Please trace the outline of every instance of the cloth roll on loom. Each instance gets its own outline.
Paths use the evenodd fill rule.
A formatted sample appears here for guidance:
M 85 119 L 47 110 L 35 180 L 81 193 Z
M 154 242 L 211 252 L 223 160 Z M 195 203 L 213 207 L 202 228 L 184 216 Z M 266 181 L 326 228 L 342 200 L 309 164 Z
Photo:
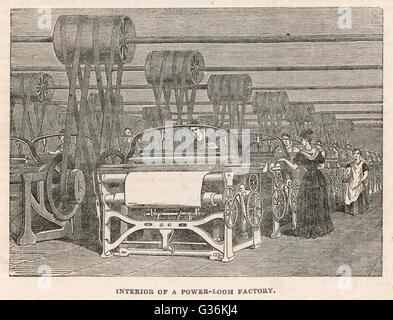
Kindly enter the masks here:
M 72 61 L 75 50 L 75 43 L 77 32 L 77 26 L 80 25 L 80 44 L 81 48 L 80 57 L 80 62 L 93 64 L 94 60 L 94 38 L 98 44 L 99 60 L 103 63 L 109 60 L 112 44 L 114 49 L 114 63 L 129 63 L 133 59 L 135 51 L 135 44 L 125 42 L 124 40 L 136 37 L 134 25 L 131 19 L 126 16 L 105 16 L 71 15 L 65 15 L 58 18 L 55 25 L 53 35 L 53 44 L 55 53 L 59 61 L 63 64 L 68 64 Z

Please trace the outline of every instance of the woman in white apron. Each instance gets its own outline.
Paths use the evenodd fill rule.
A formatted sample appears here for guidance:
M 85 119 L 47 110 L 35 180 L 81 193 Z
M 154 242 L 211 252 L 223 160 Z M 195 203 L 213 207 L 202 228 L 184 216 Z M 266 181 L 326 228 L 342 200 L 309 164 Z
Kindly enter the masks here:
M 368 209 L 368 204 L 367 189 L 364 182 L 368 177 L 369 169 L 367 164 L 362 158 L 362 151 L 358 148 L 354 148 L 353 153 L 354 161 L 347 164 L 346 169 L 344 173 L 344 182 L 346 182 L 345 191 L 345 212 L 354 215 L 361 213 Z

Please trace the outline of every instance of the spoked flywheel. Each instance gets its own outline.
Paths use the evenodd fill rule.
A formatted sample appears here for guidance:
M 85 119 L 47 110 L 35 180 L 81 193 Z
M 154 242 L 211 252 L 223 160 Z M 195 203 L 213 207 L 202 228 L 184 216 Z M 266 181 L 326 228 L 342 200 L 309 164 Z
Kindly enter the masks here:
M 282 188 L 276 188 L 273 193 L 272 196 L 272 209 L 273 215 L 277 220 L 281 220 L 285 215 L 287 212 L 288 203 L 287 196 L 285 192 Z
M 224 220 L 227 227 L 232 228 L 236 223 L 239 213 L 239 207 L 236 199 L 233 198 L 226 201 L 224 209 Z
M 260 225 L 262 221 L 263 215 L 263 203 L 262 198 L 259 193 L 255 192 L 251 192 L 248 196 L 246 203 L 246 218 L 248 222 L 249 222 L 251 226 L 256 227 Z

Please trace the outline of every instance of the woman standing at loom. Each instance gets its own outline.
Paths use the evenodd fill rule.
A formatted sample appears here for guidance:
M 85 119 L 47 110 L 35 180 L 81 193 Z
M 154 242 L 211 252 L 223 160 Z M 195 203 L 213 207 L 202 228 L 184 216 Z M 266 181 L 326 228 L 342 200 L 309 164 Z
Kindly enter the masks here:
M 294 231 L 295 236 L 306 238 L 315 238 L 323 236 L 332 232 L 334 228 L 329 214 L 327 189 L 326 180 L 320 169 L 322 169 L 325 161 L 325 152 L 319 147 L 311 144 L 312 140 L 313 131 L 310 129 L 303 131 L 300 136 L 302 147 L 295 157 L 293 161 L 286 159 L 278 160 L 286 163 L 291 170 L 302 170 L 305 172 L 301 181 L 297 201 L 297 211 L 298 213 L 296 227 Z
M 367 164 L 362 158 L 362 152 L 359 148 L 355 148 L 353 151 L 354 160 L 346 165 L 346 169 L 344 173 L 344 182 L 346 182 L 345 193 L 345 212 L 354 215 L 361 213 L 368 209 L 367 189 L 365 186 L 364 182 L 368 177 L 369 169 Z

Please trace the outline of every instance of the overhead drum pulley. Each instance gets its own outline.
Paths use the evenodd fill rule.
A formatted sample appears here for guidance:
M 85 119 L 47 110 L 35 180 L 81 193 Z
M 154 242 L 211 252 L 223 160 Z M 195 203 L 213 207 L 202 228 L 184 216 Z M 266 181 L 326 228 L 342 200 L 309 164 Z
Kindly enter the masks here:
M 256 92 L 254 96 L 252 105 L 254 112 L 257 116 L 259 125 L 265 127 L 268 132 L 276 134 L 280 131 L 284 114 L 286 110 L 289 105 L 289 99 L 287 93 L 284 91 L 280 91 L 276 92 L 270 91 L 272 92 Z M 268 122 L 270 122 L 270 127 L 268 130 Z
M 314 131 L 319 139 L 321 135 L 321 126 L 313 126 L 314 115 L 315 109 L 314 105 L 310 104 L 290 104 L 286 106 L 285 115 L 285 120 L 290 123 L 290 131 L 292 135 L 297 136 L 301 133 L 301 131 L 307 128 L 313 127 Z
M 161 81 L 165 83 L 172 83 L 176 81 L 182 81 L 187 85 L 197 85 L 202 81 L 204 73 L 200 70 L 205 67 L 202 54 L 198 51 L 186 50 L 188 51 L 153 51 L 148 54 L 145 63 L 145 74 L 147 82 L 152 85 L 158 84 Z
M 209 99 L 212 103 L 217 100 L 224 101 L 231 101 L 235 99 L 239 101 L 250 101 L 252 94 L 252 82 L 251 77 L 247 74 L 221 74 L 219 75 L 211 75 L 208 80 L 207 89 L 207 94 Z
M 246 103 L 251 99 L 252 93 L 252 82 L 251 77 L 247 74 L 221 74 L 219 75 L 211 75 L 208 80 L 207 87 L 207 94 L 211 103 L 212 101 L 215 117 L 214 124 L 219 125 L 219 115 L 221 112 L 221 118 L 220 125 L 223 125 L 225 119 L 226 109 L 228 109 L 230 120 L 230 124 L 234 125 L 236 115 L 238 120 L 238 126 L 242 128 Z M 242 109 L 240 113 L 238 107 L 239 103 L 242 104 Z M 222 104 L 222 111 L 218 110 Z
M 21 99 L 27 98 L 28 96 L 31 102 L 48 102 L 52 99 L 54 92 L 53 88 L 54 82 L 52 76 L 48 74 L 40 73 L 18 73 L 16 74 L 11 74 L 10 81 L 10 93 L 12 98 Z
M 193 119 L 193 111 L 196 94 L 196 87 L 202 80 L 204 74 L 202 70 L 205 66 L 202 54 L 198 51 L 188 50 L 184 51 L 170 50 L 165 50 L 161 51 L 153 51 L 148 54 L 145 63 L 145 74 L 147 82 L 152 85 L 155 101 L 156 101 L 157 125 L 166 120 L 165 114 L 170 112 L 170 102 L 172 89 L 174 92 L 177 109 L 177 123 L 181 125 L 182 121 L 183 106 L 184 102 L 187 106 L 187 121 L 190 123 Z M 161 97 L 164 94 L 165 105 L 164 113 L 161 106 Z
M 75 50 L 75 43 L 77 30 L 77 26 L 80 25 L 80 63 L 86 63 L 93 64 L 94 60 L 94 42 L 97 42 L 99 58 L 100 62 L 104 63 L 110 59 L 111 48 L 114 48 L 114 63 L 129 63 L 133 59 L 135 51 L 135 43 L 127 43 L 127 39 L 135 38 L 136 34 L 133 22 L 128 16 L 101 16 L 79 15 L 65 15 L 58 18 L 55 25 L 53 35 L 53 44 L 55 53 L 59 61 L 63 64 L 67 65 L 72 61 Z

